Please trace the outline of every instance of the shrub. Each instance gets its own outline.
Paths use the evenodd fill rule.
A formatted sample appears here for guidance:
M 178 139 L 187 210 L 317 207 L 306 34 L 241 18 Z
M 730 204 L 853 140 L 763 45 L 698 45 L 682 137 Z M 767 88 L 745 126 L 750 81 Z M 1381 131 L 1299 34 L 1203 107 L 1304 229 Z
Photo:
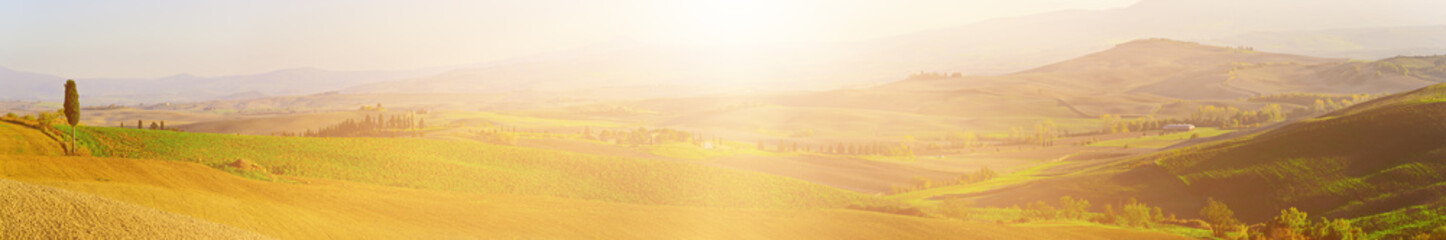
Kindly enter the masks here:
M 1229 209 L 1227 205 L 1212 198 L 1207 199 L 1207 205 L 1200 211 L 1200 215 L 1209 223 L 1212 229 L 1213 236 L 1223 238 L 1225 238 L 1228 232 L 1236 227 L 1238 222 L 1233 216 L 1234 212 Z
M 1051 220 L 1057 218 L 1057 211 L 1054 207 L 1043 201 L 1037 201 L 1037 202 L 1026 205 L 1024 212 L 1025 218 L 1032 220 Z
M 1121 220 L 1120 225 L 1147 228 L 1151 228 L 1153 224 L 1151 216 L 1151 208 L 1143 204 L 1137 203 L 1125 205 L 1122 209 L 1122 213 L 1119 219 Z
M 1084 219 L 1088 212 L 1088 208 L 1091 207 L 1091 203 L 1087 200 L 1081 199 L 1076 200 L 1068 196 L 1063 196 L 1060 200 L 1060 217 L 1065 219 L 1080 220 Z
M 970 203 L 963 199 L 952 198 L 943 200 L 939 206 L 940 213 L 946 217 L 951 218 L 965 220 L 969 219 L 970 209 Z
M 1311 225 L 1307 213 L 1298 210 L 1293 207 L 1281 211 L 1280 215 L 1266 223 L 1266 234 L 1274 239 L 1293 239 L 1303 237 L 1306 232 Z

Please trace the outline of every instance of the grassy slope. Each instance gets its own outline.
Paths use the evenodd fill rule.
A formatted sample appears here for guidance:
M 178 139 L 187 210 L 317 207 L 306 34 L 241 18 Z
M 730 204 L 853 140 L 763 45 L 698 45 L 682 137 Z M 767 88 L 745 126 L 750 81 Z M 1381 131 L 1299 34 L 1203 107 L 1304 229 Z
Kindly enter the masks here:
M 1355 106 L 1324 116 L 1255 135 L 1163 153 L 1157 156 L 1156 162 L 1188 184 L 1190 191 L 1226 201 L 1241 216 L 1249 220 L 1258 221 L 1272 215 L 1282 208 L 1294 206 L 1306 211 L 1334 217 L 1360 217 L 1423 204 L 1436 204 L 1442 202 L 1442 187 L 1446 185 L 1446 164 L 1438 161 L 1446 156 L 1446 89 L 1446 85 L 1436 85 L 1415 91 L 1390 96 Z M 1374 230 L 1383 230 L 1386 226 L 1373 224 Z M 1443 222 L 1440 218 L 1420 220 Z
M 1048 168 L 1065 164 L 1065 162 L 1055 162 L 1037 165 L 986 181 L 971 184 L 955 185 L 934 188 L 923 190 L 904 193 L 890 196 L 892 198 L 912 203 L 920 203 L 938 197 L 957 196 L 973 194 L 995 190 L 1002 189 L 1029 183 L 1032 181 L 1042 179 L 1047 177 L 1039 175 L 1039 172 Z
M 509 193 L 648 204 L 736 207 L 839 207 L 855 203 L 884 203 L 882 199 L 782 177 L 682 163 L 579 154 L 556 151 L 492 145 L 468 141 L 450 141 L 419 139 L 348 138 L 315 138 L 247 136 L 105 128 L 84 128 L 83 140 L 96 156 L 108 156 L 186 161 L 208 164 L 226 163 L 239 157 L 270 167 L 289 166 L 285 175 L 332 179 L 393 186 L 478 193 Z
M 1190 139 L 1192 135 L 1196 135 L 1200 138 L 1211 137 L 1231 132 L 1234 130 L 1223 130 L 1216 128 L 1198 128 L 1190 132 L 1180 132 L 1161 135 L 1155 135 L 1131 138 L 1108 140 L 1090 144 L 1090 146 L 1102 146 L 1119 147 L 1123 146 L 1153 148 L 1163 148 Z
M 23 126 L 4 122 L 0 122 L 0 154 L 48 155 L 64 155 L 64 151 L 60 145 L 40 132 Z

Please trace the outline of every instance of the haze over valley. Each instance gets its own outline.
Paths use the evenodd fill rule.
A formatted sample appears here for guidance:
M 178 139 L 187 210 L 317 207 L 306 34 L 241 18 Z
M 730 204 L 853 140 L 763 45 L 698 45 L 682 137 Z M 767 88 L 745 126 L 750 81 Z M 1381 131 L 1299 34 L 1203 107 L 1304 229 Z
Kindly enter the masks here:
M 18 1 L 0 4 L 18 23 L 0 24 L 0 105 L 0 225 L 0 239 L 74 238 L 419 239 L 453 238 L 768 239 L 1433 239 L 1446 237 L 1446 189 L 1446 60 L 1446 18 L 1438 17 L 1446 2 L 1420 0 L 1228 1 L 1165 0 L 990 3 L 983 1 L 830 2 L 816 1 L 575 1 L 220 3 L 134 4 Z M 55 20 L 56 13 L 85 13 L 73 20 Z

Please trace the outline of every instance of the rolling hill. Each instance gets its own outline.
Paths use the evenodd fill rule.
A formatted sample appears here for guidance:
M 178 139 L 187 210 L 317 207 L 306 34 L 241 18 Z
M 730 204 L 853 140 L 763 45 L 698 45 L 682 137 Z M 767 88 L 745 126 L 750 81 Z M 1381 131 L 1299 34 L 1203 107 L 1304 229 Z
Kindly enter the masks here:
M 1129 197 L 1159 204 L 1168 211 L 1192 218 L 1207 197 L 1226 202 L 1241 219 L 1250 222 L 1261 222 L 1277 215 L 1281 209 L 1294 207 L 1317 216 L 1352 219 L 1353 224 L 1377 235 L 1397 237 L 1423 232 L 1446 223 L 1435 211 L 1446 209 L 1441 188 L 1446 181 L 1439 173 L 1446 170 L 1440 160 L 1446 157 L 1446 97 L 1446 84 L 1438 84 L 1416 90 L 1383 97 L 1313 118 L 1237 137 L 1134 157 L 1011 190 L 977 198 L 983 204 L 1001 204 L 1071 195 L 1110 202 Z
M 420 190 L 321 179 L 299 178 L 304 184 L 255 181 L 234 176 L 196 164 L 170 161 L 103 158 L 56 158 L 17 156 L 0 156 L 0 173 L 12 179 L 81 192 L 142 206 L 199 218 L 284 239 L 353 238 L 587 238 L 598 237 L 614 239 L 696 238 L 720 239 L 879 238 L 1069 239 L 1113 239 L 1119 237 L 1143 239 L 1187 239 L 1183 237 L 1155 232 L 1082 226 L 1017 226 L 912 217 L 850 210 L 704 208 L 629 204 L 509 194 L 474 194 Z M 89 233 L 98 236 L 121 236 L 109 229 Z M 0 180 L 6 186 L 14 181 Z
M 1437 183 L 1446 181 L 1433 173 L 1444 170 L 1436 161 L 1446 156 L 1446 147 L 1440 140 L 1446 136 L 1446 85 L 1436 85 L 1418 90 L 1378 99 L 1320 117 L 1250 136 L 1163 153 L 1157 157 L 1157 163 L 1189 185 L 1192 192 L 1227 200 L 1250 213 L 1264 213 L 1290 206 L 1334 216 L 1355 217 L 1416 205 L 1436 203 L 1438 196 Z M 1256 218 L 1264 217 L 1257 215 L 1245 215 Z
M 932 91 L 975 88 L 986 89 L 1006 87 L 1051 90 L 1077 95 L 1115 95 L 1146 94 L 1177 99 L 1233 99 L 1279 93 L 1392 93 L 1410 90 L 1445 81 L 1441 68 L 1446 65 L 1446 58 L 1436 56 L 1414 57 L 1397 57 L 1368 62 L 1355 62 L 1344 60 L 1259 52 L 1249 49 L 1213 46 L 1165 39 L 1144 39 L 1121 44 L 1111 49 L 1017 73 L 991 77 L 974 77 L 906 80 L 878 87 L 883 90 L 904 91 Z
M 200 220 L 186 216 L 144 207 L 87 194 L 0 178 L 0 215 L 0 236 L 32 238 L 109 238 L 192 239 L 270 239 L 269 237 L 227 226 Z
M 843 207 L 854 203 L 889 204 L 877 198 L 782 177 L 675 162 L 645 160 L 486 144 L 473 141 L 454 141 L 410 138 L 318 138 L 257 136 L 141 130 L 103 127 L 83 127 L 81 140 L 93 155 L 193 162 L 219 166 L 242 159 L 259 164 L 270 172 L 290 176 L 332 179 L 388 186 L 475 193 L 509 193 L 645 204 L 771 208 Z
M 246 178 L 199 163 L 182 160 L 247 152 L 259 162 L 273 164 L 290 156 L 312 156 L 324 144 L 356 145 L 360 139 L 302 139 L 298 142 L 279 141 L 297 152 L 278 152 L 242 137 L 225 135 L 87 128 L 89 144 L 111 146 L 96 139 L 103 138 L 117 145 L 142 146 L 130 157 L 151 156 L 176 159 L 181 161 L 95 157 L 64 157 L 0 154 L 0 186 L 58 190 L 24 190 L 31 193 L 94 194 L 68 203 L 83 214 L 100 214 L 111 205 L 126 205 L 129 210 L 171 216 L 188 216 L 225 225 L 226 231 L 204 231 L 208 234 L 249 231 L 285 239 L 348 238 L 445 238 L 468 237 L 493 238 L 711 238 L 727 239 L 868 238 L 1081 239 L 1185 239 L 1166 233 L 1075 224 L 1007 225 L 905 216 L 835 208 L 791 207 L 780 208 L 677 206 L 671 203 L 646 204 L 642 201 L 601 201 L 546 196 L 545 189 L 520 189 L 498 193 L 434 190 L 429 187 L 385 186 L 368 180 L 350 181 L 294 176 L 296 169 L 261 181 L 256 175 Z M 638 185 L 660 191 L 677 191 L 676 187 L 662 187 L 680 179 L 636 179 L 591 183 L 582 175 L 568 173 L 571 177 L 558 179 L 559 187 L 523 187 L 530 188 L 560 188 L 567 191 L 589 191 L 568 186 L 615 188 Z M 76 229 L 64 229 L 18 217 L 0 206 L 0 215 L 7 225 L 23 227 L 21 234 L 50 233 L 77 237 Z M 530 160 L 510 157 L 489 168 L 509 168 L 512 175 L 493 180 L 548 178 L 548 170 L 523 170 Z M 653 172 L 679 172 L 695 179 L 702 173 L 680 165 L 647 164 L 621 168 Z M 729 188 L 723 194 L 768 198 L 792 198 L 829 192 L 772 194 Z M 149 228 L 93 229 L 85 234 L 110 237 L 149 233 Z M 367 172 L 365 164 L 323 156 L 300 161 L 353 166 L 344 171 Z M 6 139 L 46 142 L 50 139 L 26 134 L 21 130 L 0 132 Z M 720 183 L 760 175 L 722 173 L 727 180 L 713 178 L 708 189 Z M 132 236 L 185 236 L 187 228 L 167 227 L 165 234 Z M 552 154 L 575 164 L 591 161 L 580 155 Z M 134 225 L 145 226 L 167 219 L 142 215 Z M 682 191 L 683 198 L 718 198 L 705 192 Z M 514 156 L 504 149 L 475 145 L 495 154 Z M 594 163 L 631 165 L 627 159 L 611 159 Z M 24 204 L 36 199 L 27 195 L 17 198 Z M 445 176 L 445 166 L 430 171 Z M 239 150 L 231 153 L 214 152 L 222 148 Z M 122 212 L 105 217 L 133 217 Z M 117 154 L 122 151 L 93 151 L 100 154 Z M 407 142 L 381 140 L 389 145 Z M 257 137 L 270 143 L 277 138 Z M 179 142 L 185 148 L 171 148 Z M 46 152 L 37 148 L 25 152 Z

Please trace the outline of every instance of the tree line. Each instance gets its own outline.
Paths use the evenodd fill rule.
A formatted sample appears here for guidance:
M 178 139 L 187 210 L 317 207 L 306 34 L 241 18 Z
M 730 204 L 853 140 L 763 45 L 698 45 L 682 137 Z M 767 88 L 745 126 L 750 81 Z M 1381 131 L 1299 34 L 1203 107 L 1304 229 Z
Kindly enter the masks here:
M 700 134 L 681 130 L 666 128 L 657 128 L 651 129 L 640 127 L 636 129 L 622 130 L 603 130 L 593 135 L 591 127 L 585 127 L 582 134 L 584 138 L 617 144 L 634 146 L 643 145 L 663 145 L 679 143 L 685 143 L 699 145 L 703 140 Z
M 1314 221 L 1309 218 L 1307 213 L 1293 207 L 1281 210 L 1280 214 L 1264 222 L 1252 224 L 1243 223 L 1234 217 L 1234 213 L 1225 203 L 1209 198 L 1199 212 L 1200 219 L 1191 220 L 1179 219 L 1172 213 L 1165 213 L 1159 206 L 1150 206 L 1131 198 L 1119 204 L 1107 204 L 1102 206 L 1102 212 L 1091 212 L 1092 203 L 1088 200 L 1062 196 L 1055 205 L 1045 201 L 1038 201 L 1027 204 L 1022 208 L 1017 205 L 1007 208 L 1020 210 L 1021 216 L 1015 222 L 1062 220 L 1079 220 L 1119 226 L 1150 229 L 1162 223 L 1210 229 L 1213 237 L 1224 239 L 1300 240 L 1304 239 L 1319 240 L 1348 240 L 1371 239 L 1369 235 L 1361 228 L 1344 219 L 1320 218 Z M 1446 228 L 1438 228 L 1428 233 L 1419 233 L 1410 238 L 1424 240 L 1446 238 Z
M 303 132 L 275 132 L 270 135 L 277 136 L 318 137 L 393 137 L 406 136 L 419 137 L 423 134 L 420 130 L 426 127 L 425 120 L 410 114 L 396 114 L 392 115 L 378 114 L 374 117 L 368 113 L 360 120 L 349 118 L 339 123 L 321 128 L 316 130 L 308 129 Z

